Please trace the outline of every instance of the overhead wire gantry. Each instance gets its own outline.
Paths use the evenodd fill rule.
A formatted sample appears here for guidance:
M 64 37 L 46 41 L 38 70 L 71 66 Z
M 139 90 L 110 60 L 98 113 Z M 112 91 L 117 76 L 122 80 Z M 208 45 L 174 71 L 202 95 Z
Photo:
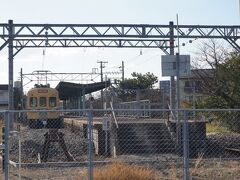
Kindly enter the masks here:
M 205 25 L 174 25 L 173 23 L 168 25 L 159 25 L 137 24 L 14 24 L 10 19 L 9 23 L 0 24 L 0 36 L 3 42 L 0 47 L 1 51 L 11 40 L 10 35 L 13 39 L 13 46 L 16 50 L 15 55 L 23 48 L 44 47 L 107 47 L 146 48 L 161 48 L 167 55 L 171 44 L 169 43 L 170 33 L 170 29 L 174 30 L 173 38 L 216 38 L 224 39 L 230 43 L 237 51 L 240 51 L 240 47 L 238 42 L 240 31 L 240 26 L 227 26 Z

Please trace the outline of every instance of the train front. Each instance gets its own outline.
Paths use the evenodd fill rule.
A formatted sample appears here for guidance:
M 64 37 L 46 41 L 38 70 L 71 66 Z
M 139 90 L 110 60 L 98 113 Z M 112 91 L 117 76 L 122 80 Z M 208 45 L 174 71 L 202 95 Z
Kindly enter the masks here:
M 63 122 L 63 117 L 62 119 L 61 114 L 58 110 L 60 109 L 59 95 L 57 90 L 53 88 L 45 87 L 38 87 L 32 89 L 28 91 L 27 96 L 27 110 L 28 110 L 27 114 L 27 118 L 28 122 L 30 128 L 34 128 L 38 129 L 43 128 L 63 128 L 64 123 Z

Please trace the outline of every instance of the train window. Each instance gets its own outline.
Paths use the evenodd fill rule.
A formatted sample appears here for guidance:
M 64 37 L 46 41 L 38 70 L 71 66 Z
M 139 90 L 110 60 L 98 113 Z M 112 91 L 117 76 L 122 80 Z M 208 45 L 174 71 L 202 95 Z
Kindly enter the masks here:
M 40 107 L 46 107 L 46 102 L 47 104 L 46 100 L 46 97 L 40 97 L 39 102 Z
M 57 104 L 56 97 L 49 97 L 49 106 L 52 107 L 56 107 Z
M 30 102 L 29 103 L 30 107 L 36 107 L 37 105 L 37 98 L 35 97 L 30 97 Z

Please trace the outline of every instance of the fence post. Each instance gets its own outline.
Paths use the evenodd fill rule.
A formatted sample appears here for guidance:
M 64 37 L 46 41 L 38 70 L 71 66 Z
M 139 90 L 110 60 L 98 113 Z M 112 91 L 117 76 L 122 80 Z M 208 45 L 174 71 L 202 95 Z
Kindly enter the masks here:
M 189 178 L 189 136 L 188 125 L 187 112 L 189 111 L 185 110 L 184 111 L 183 128 L 183 178 L 184 180 L 188 180 Z
M 87 127 L 88 135 L 88 180 L 93 180 L 93 116 L 92 107 L 88 112 L 88 123 Z
M 3 134 L 1 134 L 2 148 L 2 170 L 4 173 L 5 166 L 4 168 L 5 162 L 5 131 L 4 122 L 3 122 L 1 132 Z M 6 119 L 5 118 L 5 113 L 4 115 L 3 119 L 4 117 L 3 121 Z
M 4 176 L 4 180 L 8 180 L 9 178 L 9 139 L 10 123 L 10 113 L 9 111 L 5 111 L 4 116 L 4 122 L 5 126 L 4 131 L 4 155 L 3 160 Z

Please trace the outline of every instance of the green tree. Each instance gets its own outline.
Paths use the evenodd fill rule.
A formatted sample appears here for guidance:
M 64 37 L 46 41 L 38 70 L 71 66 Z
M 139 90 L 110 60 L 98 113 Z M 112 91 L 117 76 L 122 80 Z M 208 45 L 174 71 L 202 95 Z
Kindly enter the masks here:
M 199 52 L 195 63 L 198 62 L 195 66 L 196 69 L 200 69 L 201 74 L 198 75 L 198 78 L 201 79 L 202 87 L 202 91 L 205 96 L 205 98 L 197 102 L 197 108 L 216 109 L 227 109 L 240 108 L 240 55 L 238 52 L 230 51 L 229 48 L 224 47 L 224 43 L 220 43 L 214 40 L 210 40 L 202 44 L 202 47 L 199 48 Z M 210 112 L 215 117 L 214 119 L 230 130 L 236 132 L 240 132 L 240 125 L 239 121 L 240 117 L 240 112 L 236 111 L 231 111 L 227 112 Z M 204 74 L 202 69 L 209 69 L 212 71 L 205 71 L 209 73 Z
M 225 63 L 221 64 L 221 65 L 219 68 L 218 76 L 219 86 L 217 90 L 217 95 L 224 99 L 226 101 L 229 108 L 235 108 L 235 107 L 239 108 L 240 106 L 240 54 L 238 53 L 231 53 L 231 55 L 226 59 Z
M 128 78 L 123 81 L 120 82 L 117 92 L 118 96 L 124 101 L 136 100 L 136 91 L 138 90 L 142 91 L 140 90 L 152 89 L 154 84 L 158 82 L 158 78 L 152 73 L 149 72 L 145 74 L 133 72 L 131 75 L 132 75 L 132 78 Z
M 223 63 L 219 64 L 217 70 L 216 68 L 216 73 L 215 80 L 213 83 L 212 88 L 212 92 L 209 97 L 202 101 L 201 106 L 201 107 L 208 108 L 231 109 L 236 108 L 240 108 L 240 54 L 238 53 L 231 53 L 225 60 Z M 217 120 L 224 126 L 228 128 L 230 130 L 234 132 L 240 132 L 240 125 L 239 121 L 240 117 L 240 112 L 236 111 L 229 111 L 231 112 L 216 113 Z
M 126 80 L 120 82 L 120 88 L 124 89 L 125 90 L 134 89 L 132 90 L 139 89 L 147 89 L 152 88 L 153 84 L 155 84 L 158 80 L 158 79 L 154 74 L 149 72 L 145 74 L 143 74 L 134 72 L 131 74 L 133 78 L 124 79 Z
M 238 53 L 231 53 L 225 60 L 223 63 L 219 64 L 218 65 L 217 69 L 215 69 L 215 76 L 213 80 L 211 80 L 211 86 L 207 89 L 211 89 L 211 91 L 209 91 L 209 97 L 203 101 L 205 102 L 201 104 L 205 106 L 205 108 L 240 108 L 240 54 Z

